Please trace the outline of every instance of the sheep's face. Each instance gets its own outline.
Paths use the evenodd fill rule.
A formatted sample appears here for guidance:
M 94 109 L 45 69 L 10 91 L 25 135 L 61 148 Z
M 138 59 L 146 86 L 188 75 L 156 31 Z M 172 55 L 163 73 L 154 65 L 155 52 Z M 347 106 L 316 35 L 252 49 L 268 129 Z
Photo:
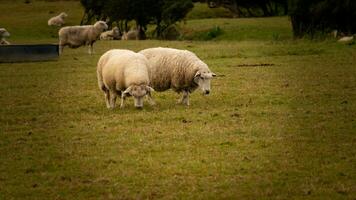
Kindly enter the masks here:
M 5 37 L 9 37 L 10 35 L 10 34 L 6 29 L 2 28 L 0 28 L 0 38 Z
M 68 15 L 64 12 L 63 12 L 59 15 L 63 18 L 68 17 Z
M 136 108 L 142 108 L 143 106 L 143 99 L 145 95 L 150 94 L 153 90 L 154 92 L 153 88 L 150 87 L 146 85 L 133 85 L 129 87 L 124 91 L 123 95 L 128 96 L 133 96 L 134 100 L 134 104 Z
M 210 93 L 210 89 L 211 79 L 216 76 L 215 74 L 209 71 L 203 71 L 201 70 L 197 72 L 196 73 L 194 77 L 194 81 L 199 87 L 204 95 L 208 95 Z
M 103 33 L 103 31 L 108 29 L 108 25 L 103 21 L 99 21 L 95 23 L 94 26 L 95 28 L 101 30 Z
M 119 37 L 120 35 L 120 33 L 118 27 L 115 27 L 112 29 L 113 33 L 114 38 L 115 37 Z

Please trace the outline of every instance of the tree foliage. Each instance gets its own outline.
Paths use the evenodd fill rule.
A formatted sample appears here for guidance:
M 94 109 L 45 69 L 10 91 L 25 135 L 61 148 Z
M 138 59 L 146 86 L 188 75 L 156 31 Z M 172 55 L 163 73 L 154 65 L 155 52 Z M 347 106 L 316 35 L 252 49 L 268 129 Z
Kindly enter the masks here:
M 147 29 L 147 25 L 151 23 L 156 25 L 155 35 L 158 37 L 162 37 L 162 32 L 167 28 L 173 25 L 184 18 L 189 11 L 193 8 L 193 4 L 191 0 L 134 0 L 136 1 L 128 0 L 80 0 L 85 10 L 85 13 L 83 17 L 82 24 L 87 24 L 99 19 L 107 21 L 109 25 L 115 22 L 119 25 L 120 31 L 127 31 L 129 21 L 134 20 L 139 31 L 143 32 Z
M 195 2 L 206 2 L 209 6 L 211 8 L 219 7 L 223 7 L 231 11 L 236 17 L 240 17 L 263 16 L 267 16 L 286 15 L 288 11 L 288 5 L 287 0 L 195 0 Z
M 356 0 L 290 0 L 290 5 L 291 9 L 290 14 L 294 35 L 296 37 L 302 37 L 305 35 L 309 35 L 313 38 L 316 33 L 324 33 L 329 32 L 333 30 L 339 30 L 337 31 L 348 35 L 356 32 Z

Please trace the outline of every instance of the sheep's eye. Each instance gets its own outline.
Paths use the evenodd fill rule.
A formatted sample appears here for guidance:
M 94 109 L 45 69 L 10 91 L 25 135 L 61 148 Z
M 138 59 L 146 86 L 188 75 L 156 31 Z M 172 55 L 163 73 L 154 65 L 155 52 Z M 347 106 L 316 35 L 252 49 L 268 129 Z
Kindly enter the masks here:
M 204 77 L 200 77 L 200 79 L 204 80 Z

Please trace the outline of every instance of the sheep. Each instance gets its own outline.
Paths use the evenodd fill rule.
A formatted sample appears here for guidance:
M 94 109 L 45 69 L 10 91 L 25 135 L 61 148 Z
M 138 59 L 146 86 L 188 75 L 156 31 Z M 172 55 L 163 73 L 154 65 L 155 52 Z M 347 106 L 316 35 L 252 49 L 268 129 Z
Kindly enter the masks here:
M 48 20 L 48 26 L 59 26 L 59 27 L 65 24 L 64 18 L 65 19 L 68 15 L 64 12 L 61 13 L 57 16 L 53 17 Z
M 338 42 L 347 44 L 351 44 L 354 40 L 354 36 L 353 35 L 351 36 L 345 36 L 339 39 Z
M 150 103 L 154 105 L 151 94 L 154 90 L 149 85 L 149 75 L 148 60 L 141 54 L 128 50 L 114 49 L 106 52 L 100 58 L 97 65 L 97 76 L 99 88 L 104 92 L 105 100 L 107 108 L 111 109 L 115 108 L 115 104 L 117 95 L 121 95 L 121 102 L 120 107 L 123 108 L 126 96 L 133 96 L 134 100 L 134 104 L 136 108 L 143 108 L 143 97 L 147 95 Z
M 10 33 L 4 28 L 0 28 L 0 45 L 10 45 L 10 41 L 9 43 L 5 38 L 5 37 L 9 37 L 10 35 Z
M 189 106 L 189 94 L 199 87 L 200 87 L 204 95 L 208 95 L 210 92 L 210 83 L 212 78 L 216 76 L 216 74 L 211 72 L 206 64 L 202 61 L 193 53 L 189 51 L 170 48 L 165 48 L 160 47 L 156 48 L 149 48 L 138 52 L 144 55 L 150 62 L 150 86 L 156 91 L 164 91 L 171 88 L 178 93 L 182 92 L 184 96 L 177 102 Z
M 108 40 L 119 39 L 120 37 L 120 32 L 118 28 L 119 27 L 114 27 L 112 30 L 101 33 L 100 38 L 100 40 Z
M 69 26 L 61 28 L 58 33 L 59 35 L 59 53 L 62 54 L 64 46 L 68 46 L 67 45 L 71 48 L 77 48 L 84 45 L 88 45 L 89 47 L 89 51 L 88 49 L 89 54 L 93 54 L 93 44 L 94 44 L 96 40 L 98 40 L 101 33 L 108 28 L 107 24 L 103 21 L 99 21 L 94 24 L 95 25 L 75 26 Z
M 139 40 L 139 34 L 137 30 L 131 30 L 127 32 L 123 32 L 123 34 L 121 38 L 121 40 Z

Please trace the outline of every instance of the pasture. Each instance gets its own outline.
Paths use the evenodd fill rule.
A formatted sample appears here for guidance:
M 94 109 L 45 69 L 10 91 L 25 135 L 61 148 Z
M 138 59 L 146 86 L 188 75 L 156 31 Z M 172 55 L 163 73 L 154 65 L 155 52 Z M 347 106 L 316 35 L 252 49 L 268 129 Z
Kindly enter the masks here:
M 356 46 L 339 44 L 332 39 L 320 41 L 293 40 L 287 16 L 270 18 L 238 19 L 217 18 L 203 19 L 190 19 L 180 25 L 184 33 L 193 34 L 206 31 L 218 25 L 224 33 L 209 41 L 184 40 L 180 41 L 99 41 L 94 45 L 95 55 L 87 55 L 87 48 L 71 49 L 65 48 L 58 61 L 26 63 L 0 63 L 0 199 L 197 199 L 356 199 Z M 152 94 L 158 104 L 152 107 L 145 101 L 143 110 L 134 109 L 132 98 L 124 109 L 109 110 L 105 107 L 104 96 L 97 86 L 96 73 L 96 63 L 102 54 L 111 48 L 122 48 L 136 51 L 157 46 L 193 50 L 218 76 L 212 82 L 212 93 L 208 96 L 202 96 L 198 90 L 191 95 L 189 107 L 175 104 L 179 96 L 171 91 Z M 79 3 L 74 1 L 56 2 L 35 1 L 27 5 L 21 1 L 0 1 L 0 27 L 5 27 L 12 35 L 8 40 L 13 43 L 55 43 L 57 28 L 47 27 L 47 18 L 64 10 L 69 14 L 68 24 L 79 24 L 82 12 Z

